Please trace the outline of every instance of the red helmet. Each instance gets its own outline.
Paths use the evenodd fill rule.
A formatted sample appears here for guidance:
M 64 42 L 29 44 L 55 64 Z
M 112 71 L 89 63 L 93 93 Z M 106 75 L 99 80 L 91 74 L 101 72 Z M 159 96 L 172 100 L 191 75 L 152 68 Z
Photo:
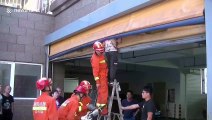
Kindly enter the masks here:
M 86 81 L 88 80 L 83 80 L 82 82 L 81 80 L 80 86 L 83 86 L 86 90 L 90 90 L 91 88 L 91 86 L 90 82 Z
M 46 77 L 42 78 L 38 80 L 37 79 L 36 86 L 38 90 L 43 90 L 45 87 L 50 85 L 51 83 L 51 79 L 45 78 Z
M 104 52 L 104 47 L 102 43 L 98 41 L 97 41 L 93 44 L 93 48 L 95 51 Z
M 79 93 L 81 93 L 86 94 L 86 90 L 82 85 L 81 87 L 80 85 L 76 87 L 74 91 L 74 92 Z

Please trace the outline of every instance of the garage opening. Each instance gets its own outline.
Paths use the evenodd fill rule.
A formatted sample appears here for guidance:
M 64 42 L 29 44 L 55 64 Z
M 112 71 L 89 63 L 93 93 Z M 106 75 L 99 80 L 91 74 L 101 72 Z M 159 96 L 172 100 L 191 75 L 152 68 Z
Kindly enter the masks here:
M 154 92 L 153 98 L 157 108 L 162 113 L 158 116 L 162 119 L 166 118 L 170 118 L 192 120 L 203 120 L 206 116 L 206 99 L 207 95 L 202 93 L 203 89 L 202 69 L 206 68 L 206 45 L 204 35 L 197 40 L 192 37 L 184 39 L 188 42 L 184 42 L 182 38 L 180 44 L 176 42 L 173 44 L 168 43 L 160 42 L 156 44 L 150 44 L 146 45 L 142 44 L 134 46 L 127 47 L 120 50 L 119 58 L 119 62 L 117 74 L 117 79 L 120 83 L 122 91 L 120 93 L 123 100 L 126 96 L 126 90 L 132 90 L 136 95 L 134 96 L 137 101 L 142 101 L 141 96 L 141 91 L 144 85 L 152 85 Z M 84 57 L 80 57 L 72 59 L 66 59 L 62 61 L 56 61 L 52 62 L 52 74 L 56 81 L 55 86 L 63 86 L 64 81 L 67 81 L 67 78 L 77 78 L 79 82 L 86 79 L 86 80 L 90 81 L 93 86 L 93 90 L 95 90 L 95 82 L 92 73 L 90 62 L 90 54 Z M 92 95 L 95 100 L 95 91 Z M 67 92 L 73 92 L 65 90 Z

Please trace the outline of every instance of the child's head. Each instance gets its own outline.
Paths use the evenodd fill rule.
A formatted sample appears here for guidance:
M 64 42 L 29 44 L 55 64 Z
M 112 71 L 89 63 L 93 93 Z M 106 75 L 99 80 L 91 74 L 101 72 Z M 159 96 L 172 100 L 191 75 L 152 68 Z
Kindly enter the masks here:
M 57 90 L 53 90 L 52 93 L 52 97 L 56 99 L 59 97 L 59 94 Z

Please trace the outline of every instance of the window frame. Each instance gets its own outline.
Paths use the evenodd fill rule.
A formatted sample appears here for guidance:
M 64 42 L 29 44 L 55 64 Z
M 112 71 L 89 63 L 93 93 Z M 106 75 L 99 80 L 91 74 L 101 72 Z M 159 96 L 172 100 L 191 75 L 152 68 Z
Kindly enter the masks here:
M 207 96 L 207 89 L 208 85 L 207 80 L 208 82 L 207 73 L 207 68 L 202 68 L 200 69 L 201 81 L 201 94 L 206 94 Z
M 31 65 L 36 65 L 40 66 L 40 73 L 41 71 L 40 75 L 40 79 L 42 77 L 43 73 L 43 64 L 31 63 L 18 62 L 4 61 L 0 61 L 0 63 L 6 64 L 10 64 L 11 65 L 10 78 L 10 85 L 12 89 L 10 94 L 15 98 L 13 99 L 22 100 L 20 99 L 29 100 L 33 100 L 37 98 L 23 97 L 17 97 L 13 96 L 14 94 L 14 89 L 15 75 L 15 70 L 16 64 Z M 42 93 L 40 92 L 39 92 L 40 94 Z

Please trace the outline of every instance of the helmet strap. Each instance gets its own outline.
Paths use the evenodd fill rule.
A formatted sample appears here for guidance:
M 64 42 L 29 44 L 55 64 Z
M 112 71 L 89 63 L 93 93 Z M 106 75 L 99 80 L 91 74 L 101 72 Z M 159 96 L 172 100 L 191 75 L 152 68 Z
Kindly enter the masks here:
M 42 91 L 43 92 L 51 92 L 51 90 L 50 86 L 47 87 L 50 89 L 46 90 L 46 86 Z
M 85 95 L 84 94 L 80 93 L 78 94 L 80 98 L 81 101 L 82 99 Z M 82 94 L 82 96 L 80 95 Z

